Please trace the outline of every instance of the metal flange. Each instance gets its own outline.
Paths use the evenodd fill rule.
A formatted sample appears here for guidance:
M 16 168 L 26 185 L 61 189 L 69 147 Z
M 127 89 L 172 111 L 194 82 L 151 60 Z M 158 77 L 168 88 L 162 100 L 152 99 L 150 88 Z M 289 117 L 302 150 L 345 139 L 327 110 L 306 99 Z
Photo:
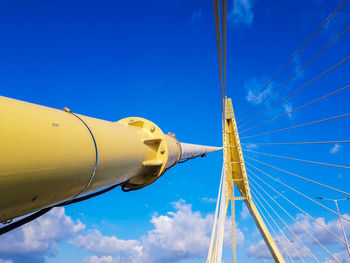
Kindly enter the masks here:
M 123 189 L 126 191 L 130 190 L 134 190 L 142 188 L 154 182 L 165 172 L 166 166 L 168 159 L 169 151 L 167 143 L 165 137 L 165 135 L 162 131 L 157 125 L 150 121 L 143 118 L 137 117 L 129 117 L 116 122 L 125 125 L 134 127 L 141 130 L 143 134 L 143 139 L 142 143 L 151 148 L 154 153 L 147 159 L 142 162 L 142 170 L 140 174 L 130 179 L 124 183 Z

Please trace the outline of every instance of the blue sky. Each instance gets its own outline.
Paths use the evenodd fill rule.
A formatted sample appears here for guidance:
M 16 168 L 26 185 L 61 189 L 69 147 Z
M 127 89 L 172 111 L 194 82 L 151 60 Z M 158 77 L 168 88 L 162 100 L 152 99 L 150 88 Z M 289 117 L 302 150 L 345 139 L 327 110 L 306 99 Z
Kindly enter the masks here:
M 185 142 L 218 146 L 222 144 L 220 93 L 212 1 L 157 0 L 125 2 L 115 1 L 2 1 L 0 11 L 0 95 L 57 108 L 68 107 L 78 114 L 114 121 L 130 116 L 140 116 L 155 122 L 164 132 L 173 131 L 179 140 Z M 49 262 L 89 262 L 99 263 L 132 262 L 204 262 L 222 165 L 221 152 L 175 166 L 155 183 L 142 190 L 126 193 L 118 189 L 83 203 L 56 210 L 19 230 L 0 238 L 0 262 Z M 251 117 L 289 94 L 349 55 L 350 32 L 345 34 L 295 78 L 290 81 L 264 105 L 257 105 L 249 99 L 267 83 L 342 1 L 228 0 L 227 94 L 232 100 L 237 114 L 246 109 L 252 112 Z M 347 90 L 309 107 L 245 133 L 242 137 L 348 113 L 350 94 Z M 350 68 L 348 61 L 246 127 L 274 117 L 348 85 Z M 262 142 L 347 140 L 350 128 L 349 117 L 302 128 L 243 140 L 252 143 Z M 269 94 L 338 35 L 349 25 L 350 6 L 348 2 L 272 84 L 265 94 Z M 320 145 L 272 146 L 251 145 L 250 150 L 349 166 L 349 145 Z M 306 164 L 245 152 L 248 156 L 349 192 L 349 170 Z M 238 202 L 237 206 L 238 236 L 238 259 L 242 262 L 258 262 L 262 259 L 270 261 L 253 221 Z M 309 184 L 245 159 L 250 163 L 313 198 L 320 195 L 340 199 L 343 195 Z M 335 216 L 264 177 L 272 185 L 340 235 L 340 229 Z M 331 251 L 344 257 L 344 247 L 338 245 L 290 206 L 274 195 L 289 211 L 313 233 L 318 234 Z M 310 248 L 324 261 L 329 257 L 308 240 Z M 224 257 L 225 263 L 231 260 L 228 228 Z M 350 200 L 339 204 L 343 214 L 350 214 Z M 281 212 L 287 223 L 298 230 L 291 220 Z M 254 168 L 247 167 L 262 177 Z M 350 223 L 345 227 L 350 234 Z M 333 203 L 323 203 L 333 208 Z

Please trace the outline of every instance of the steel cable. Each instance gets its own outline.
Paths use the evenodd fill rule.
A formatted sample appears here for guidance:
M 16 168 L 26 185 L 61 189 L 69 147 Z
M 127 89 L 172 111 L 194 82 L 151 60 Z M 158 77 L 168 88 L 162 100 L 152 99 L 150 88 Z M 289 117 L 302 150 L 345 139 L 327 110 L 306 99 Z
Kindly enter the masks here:
M 342 140 L 340 141 L 329 141 L 307 142 L 272 142 L 267 143 L 257 142 L 245 143 L 241 143 L 241 145 L 295 145 L 312 144 L 328 144 L 345 143 L 350 143 L 350 140 Z M 235 146 L 238 147 L 242 147 L 240 146 Z
M 270 196 L 267 194 L 273 202 L 274 202 L 288 215 L 289 215 L 294 222 L 306 233 L 324 250 L 334 259 L 339 263 L 341 262 L 326 248 L 326 247 L 322 245 L 318 239 L 316 238 L 308 231 L 297 221 L 281 206 Z M 257 190 L 258 195 L 261 196 L 261 197 L 270 208 L 284 223 L 287 227 L 288 228 L 289 228 L 288 226 L 278 214 L 267 201 Z M 263 191 L 266 193 L 264 190 Z
M 250 173 L 254 175 L 256 177 L 271 189 L 287 201 L 304 214 L 318 225 L 321 227 L 340 241 L 341 243 L 346 244 L 342 239 L 329 229 L 324 225 L 320 223 L 309 214 L 302 209 L 293 202 L 291 201 L 286 197 L 278 191 L 275 189 L 269 184 L 262 179 L 256 174 L 250 170 L 248 169 Z M 250 175 L 250 178 L 254 181 L 251 177 Z
M 223 76 L 223 90 L 224 98 L 225 100 L 226 90 L 226 57 L 227 35 L 227 0 L 222 0 L 222 14 L 223 22 L 222 20 L 223 36 Z
M 269 82 L 258 94 L 253 100 L 253 103 L 261 94 L 261 93 L 267 89 L 275 78 L 290 64 L 290 62 L 294 60 L 294 59 L 304 48 L 317 34 L 329 21 L 339 10 L 347 1 L 348 0 L 344 0 L 333 12 L 321 25 L 312 35 L 302 46 L 292 57 L 282 68 Z M 243 113 L 248 107 L 247 105 L 242 112 Z M 237 117 L 239 117 L 243 114 L 239 114 L 241 115 Z
M 303 162 L 316 164 L 323 165 L 327 166 L 340 168 L 345 169 L 350 169 L 350 167 L 337 165 L 333 164 L 324 163 L 312 161 L 308 160 L 300 159 L 289 157 L 276 155 L 264 153 L 242 149 L 244 151 L 258 154 L 270 156 L 280 158 L 291 160 L 299 161 Z
M 346 113 L 348 114 L 344 114 L 328 118 L 320 120 L 310 122 L 294 126 L 288 127 L 282 129 L 266 132 L 258 134 L 242 137 L 240 138 L 242 139 L 251 138 L 274 133 L 284 131 L 293 129 L 306 126 L 315 124 L 332 120 L 341 118 L 350 116 L 350 113 Z
M 218 61 L 220 80 L 220 85 L 221 95 L 223 114 L 224 112 L 224 101 L 225 97 L 224 90 L 223 75 L 222 56 L 221 34 L 220 19 L 220 11 L 219 0 L 213 0 L 214 10 L 215 23 L 216 37 L 217 49 L 218 57 Z
M 348 0 L 344 0 L 322 24 L 313 34 L 303 45 L 292 57 L 282 68 L 269 82 L 262 90 L 260 90 L 258 94 L 253 100 L 254 102 L 261 94 L 261 93 L 267 89 L 275 78 L 281 73 L 300 52 L 317 34 L 329 21 L 339 10 L 347 1 Z M 243 113 L 248 107 L 247 105 L 242 112 Z M 243 114 L 241 114 L 237 117 L 239 117 Z
M 286 224 L 284 220 L 279 217 L 279 218 L 284 224 L 296 239 L 299 243 L 300 244 L 307 250 L 316 261 L 317 262 L 319 263 L 318 259 L 315 256 L 311 251 L 299 238 L 292 229 L 289 228 L 288 224 Z M 266 208 L 262 203 L 254 192 L 252 192 L 255 198 L 260 204 L 264 209 L 271 219 L 273 219 L 273 218 L 270 214 Z M 252 184 L 252 190 L 254 190 L 256 192 L 263 198 L 261 194 L 257 191 L 255 187 Z M 302 258 L 300 254 L 298 253 L 300 258 Z M 276 212 L 270 207 L 272 211 Z M 265 203 L 267 203 L 265 199 L 264 198 Z M 302 261 L 304 262 L 303 258 Z M 288 241 L 290 242 L 289 239 Z
M 265 113 L 272 109 L 281 103 L 289 98 L 302 90 L 320 78 L 339 66 L 345 62 L 350 59 L 350 56 L 347 57 L 336 64 L 330 68 L 313 79 L 301 87 L 273 105 L 268 108 L 259 114 L 252 118 L 248 121 L 244 123 L 237 127 L 239 128 L 247 124 L 261 116 Z
M 257 197 L 253 191 L 252 192 L 252 199 L 260 213 L 265 220 L 264 222 L 266 222 L 269 226 L 272 231 L 273 231 L 274 235 L 278 242 L 280 242 L 280 243 L 284 250 L 286 255 L 287 255 L 292 262 L 294 262 L 294 261 L 288 252 L 288 249 L 285 244 L 279 237 L 275 231 L 267 218 L 262 211 L 262 210 L 258 205 L 258 203 L 264 208 L 267 214 L 271 220 L 278 229 L 281 234 L 286 238 L 289 243 L 291 243 L 291 241 L 287 238 L 282 230 L 277 223 L 273 218 L 268 212 L 265 207 L 263 207 L 260 201 Z M 300 256 L 300 259 L 304 262 L 302 258 Z M 258 202 L 257 204 L 255 201 L 256 199 Z M 294 246 L 293 247 L 294 249 Z
M 338 93 L 347 89 L 350 88 L 350 85 L 345 87 L 330 93 L 317 99 L 312 101 L 297 108 L 287 112 L 262 123 L 258 124 L 254 126 L 244 130 L 240 132 L 240 134 L 244 134 L 243 133 L 256 128 L 264 125 L 272 121 L 280 118 L 284 116 L 288 115 L 301 109 L 311 105 L 322 100 L 327 98 Z
M 267 166 L 283 172 L 299 178 L 304 180 L 321 186 L 338 192 L 343 194 L 348 195 L 350 196 L 350 193 L 345 192 L 335 188 L 329 186 L 318 182 L 304 177 L 293 173 L 280 168 L 274 166 L 263 162 L 248 156 L 244 156 L 247 158 L 260 163 Z
M 334 214 L 339 215 L 335 211 L 325 206 L 309 197 L 297 190 L 284 183 L 268 174 L 259 169 L 253 165 L 247 162 L 245 163 L 251 166 L 255 169 L 259 171 L 267 176 L 283 185 L 288 188 L 302 196 L 307 199 L 331 212 Z M 341 217 L 342 218 L 347 221 L 350 222 L 350 219 L 347 218 L 340 215 Z

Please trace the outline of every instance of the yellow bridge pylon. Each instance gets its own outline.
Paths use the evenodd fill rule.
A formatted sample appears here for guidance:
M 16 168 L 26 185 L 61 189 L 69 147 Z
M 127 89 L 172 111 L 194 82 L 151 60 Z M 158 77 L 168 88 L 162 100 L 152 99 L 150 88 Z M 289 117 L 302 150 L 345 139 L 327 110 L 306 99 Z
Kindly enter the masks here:
M 227 212 L 229 202 L 231 201 L 232 219 L 232 236 L 233 262 L 236 263 L 236 246 L 235 223 L 235 201 L 242 200 L 244 201 L 258 228 L 275 262 L 285 263 L 284 259 L 259 213 L 251 197 L 248 179 L 246 171 L 244 159 L 242 151 L 238 132 L 231 99 L 229 98 L 225 98 L 225 109 L 223 129 L 224 160 L 223 177 L 220 186 L 219 195 L 222 198 L 218 198 L 214 221 L 212 234 L 207 259 L 207 263 L 221 263 L 221 259 L 223 240 L 225 219 Z M 235 186 L 236 186 L 241 196 L 235 196 L 234 191 Z

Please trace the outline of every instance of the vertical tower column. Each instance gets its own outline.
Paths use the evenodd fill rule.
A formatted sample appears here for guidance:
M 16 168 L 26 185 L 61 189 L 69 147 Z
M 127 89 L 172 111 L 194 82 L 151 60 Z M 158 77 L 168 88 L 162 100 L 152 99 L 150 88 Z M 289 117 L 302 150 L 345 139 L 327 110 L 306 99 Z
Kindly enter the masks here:
M 224 130 L 224 159 L 226 170 L 226 181 L 227 185 L 226 198 L 232 202 L 232 227 L 235 227 L 234 202 L 237 200 L 243 200 L 247 206 L 249 211 L 253 218 L 275 262 L 284 263 L 283 257 L 270 234 L 257 209 L 252 199 L 242 151 L 237 127 L 231 99 L 225 97 L 225 107 Z M 234 197 L 234 188 L 235 184 L 242 197 Z M 236 244 L 235 229 L 233 229 L 232 233 L 233 247 Z M 233 248 L 233 259 L 235 263 L 236 256 L 235 254 L 236 250 L 235 247 Z

